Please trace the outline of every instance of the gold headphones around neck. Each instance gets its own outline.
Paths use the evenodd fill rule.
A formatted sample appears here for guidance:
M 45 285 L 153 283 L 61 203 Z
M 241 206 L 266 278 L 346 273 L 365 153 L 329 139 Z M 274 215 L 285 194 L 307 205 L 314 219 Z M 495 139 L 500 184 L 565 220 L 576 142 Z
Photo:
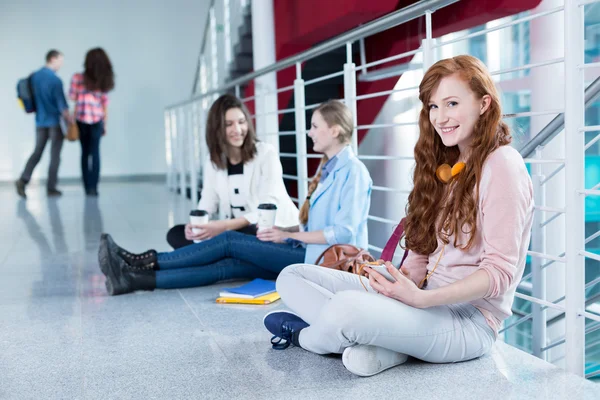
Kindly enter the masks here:
M 444 183 L 448 183 L 462 171 L 467 165 L 463 162 L 458 162 L 451 167 L 451 166 L 447 164 L 443 164 L 438 167 L 436 171 L 436 175 L 439 180 Z

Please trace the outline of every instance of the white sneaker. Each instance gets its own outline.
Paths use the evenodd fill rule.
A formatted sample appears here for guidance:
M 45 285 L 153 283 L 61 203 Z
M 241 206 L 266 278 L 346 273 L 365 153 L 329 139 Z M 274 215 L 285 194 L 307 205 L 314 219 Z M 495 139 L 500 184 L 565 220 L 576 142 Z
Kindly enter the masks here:
M 342 360 L 345 367 L 351 372 L 356 375 L 366 377 L 374 375 L 393 367 L 400 365 L 407 361 L 408 356 L 404 354 L 380 347 L 368 345 L 358 345 L 346 348 L 343 353 Z

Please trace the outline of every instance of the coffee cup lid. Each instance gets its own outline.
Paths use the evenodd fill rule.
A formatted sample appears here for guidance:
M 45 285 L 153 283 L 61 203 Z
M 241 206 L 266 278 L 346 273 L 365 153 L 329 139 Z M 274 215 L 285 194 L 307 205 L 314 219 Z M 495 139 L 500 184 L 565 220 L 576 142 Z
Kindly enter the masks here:
M 200 217 L 208 215 L 208 212 L 204 210 L 199 210 L 195 209 L 190 211 L 190 216 L 198 216 Z
M 276 210 L 277 208 L 278 207 L 274 204 L 270 203 L 263 203 L 258 206 L 258 209 L 265 210 Z

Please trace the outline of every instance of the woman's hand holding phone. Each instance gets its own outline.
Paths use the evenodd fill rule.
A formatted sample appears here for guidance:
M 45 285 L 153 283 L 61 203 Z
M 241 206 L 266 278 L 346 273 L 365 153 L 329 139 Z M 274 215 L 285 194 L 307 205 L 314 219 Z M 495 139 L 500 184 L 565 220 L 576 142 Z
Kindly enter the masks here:
M 364 265 L 364 271 L 368 274 L 370 286 L 378 293 L 397 300 L 405 304 L 418 308 L 426 308 L 426 297 L 423 290 L 420 290 L 414 282 L 413 282 L 405 271 L 399 270 L 390 262 L 386 262 L 380 266 L 378 261 L 377 265 L 370 264 Z M 384 269 L 394 280 L 392 281 L 385 275 L 378 271 Z
M 389 281 L 393 283 L 394 282 L 396 282 L 396 280 L 388 271 L 386 266 L 382 260 L 380 260 L 374 263 L 367 263 L 363 265 L 367 267 L 372 271 L 374 271 L 383 276 Z

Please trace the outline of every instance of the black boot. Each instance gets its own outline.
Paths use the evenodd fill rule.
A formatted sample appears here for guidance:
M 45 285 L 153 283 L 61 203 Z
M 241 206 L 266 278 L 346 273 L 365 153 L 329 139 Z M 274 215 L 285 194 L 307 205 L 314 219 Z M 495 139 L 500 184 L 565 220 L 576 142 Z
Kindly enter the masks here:
M 110 295 L 116 295 L 128 293 L 138 290 L 154 290 L 156 287 L 156 274 L 152 267 L 131 267 L 123 258 L 109 250 L 109 246 L 105 245 L 100 247 L 99 254 L 99 261 L 101 269 L 106 277 L 106 289 Z
M 109 234 L 103 233 L 101 236 L 101 240 L 99 253 L 103 251 L 106 251 L 114 255 L 118 255 L 120 257 L 134 270 L 158 270 L 157 253 L 155 250 L 149 250 L 143 253 L 136 254 L 128 252 L 128 251 L 117 245 Z M 106 276 L 106 272 L 101 262 L 100 264 L 101 270 Z

